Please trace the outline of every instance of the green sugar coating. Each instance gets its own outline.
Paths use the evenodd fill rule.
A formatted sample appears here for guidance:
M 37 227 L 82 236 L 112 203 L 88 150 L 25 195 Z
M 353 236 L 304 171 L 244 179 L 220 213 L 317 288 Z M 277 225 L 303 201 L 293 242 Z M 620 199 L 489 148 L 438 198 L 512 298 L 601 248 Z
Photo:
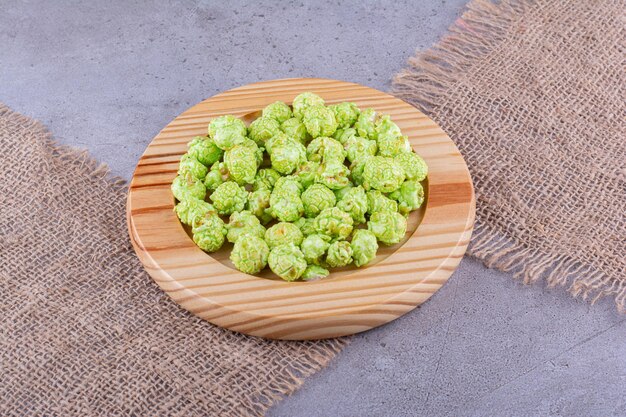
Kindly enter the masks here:
M 178 175 L 182 175 L 184 176 L 188 174 L 195 178 L 203 181 L 209 169 L 195 158 L 188 154 L 182 156 L 179 164 Z
M 259 145 L 262 146 L 272 137 L 281 132 L 280 127 L 280 123 L 273 118 L 265 117 L 260 117 L 252 122 L 249 127 L 248 131 L 248 135 L 250 139 L 251 139 Z
M 216 146 L 214 140 L 208 137 L 196 136 L 188 145 L 188 154 L 203 164 L 208 167 L 221 159 L 223 155 L 223 150 Z
M 333 134 L 333 138 L 337 140 L 343 145 L 347 142 L 350 138 L 358 136 L 356 129 L 352 128 L 348 128 L 346 129 L 339 129 Z
M 293 281 L 301 277 L 307 266 L 307 264 L 303 254 L 297 246 L 293 244 L 285 244 L 271 249 L 268 259 L 268 263 L 271 270 L 278 276 L 287 281 Z
M 329 270 L 319 265 L 312 264 L 308 265 L 301 277 L 305 281 L 313 281 L 318 280 L 324 278 L 328 276 L 330 272 Z
M 188 173 L 184 175 L 179 175 L 172 181 L 171 189 L 173 196 L 179 201 L 183 201 L 187 199 L 197 199 L 204 200 L 206 193 L 206 189 L 202 181 L 192 176 L 192 175 Z
M 411 152 L 410 144 L 406 136 L 390 134 L 389 132 L 384 134 L 379 134 L 377 142 L 378 146 L 378 155 L 388 157 L 393 157 L 401 153 L 406 152 Z
M 257 160 L 255 147 L 254 142 L 248 140 L 253 146 L 245 142 L 234 146 L 224 153 L 224 162 L 229 172 L 232 179 L 241 185 L 246 184 L 250 184 L 254 182 L 257 171 Z
M 327 208 L 334 207 L 336 202 L 336 198 L 333 192 L 325 186 L 321 184 L 313 184 L 302 193 L 301 197 L 304 207 L 304 216 L 311 218 L 316 217 L 321 211 Z
M 267 189 L 260 189 L 249 193 L 246 205 L 246 209 L 252 213 L 259 219 L 262 224 L 266 224 L 274 218 L 267 211 L 270 206 L 270 201 L 271 191 Z
M 273 192 L 280 194 L 293 194 L 299 196 L 303 190 L 303 187 L 296 176 L 287 176 L 278 178 L 275 184 Z
M 377 190 L 370 190 L 366 192 L 368 207 L 367 212 L 370 216 L 374 213 L 385 211 L 394 212 L 398 212 L 398 207 L 397 202 L 389 198 L 379 191 Z
M 243 234 L 242 237 L 235 242 L 230 258 L 236 268 L 242 272 L 249 274 L 255 274 L 261 271 L 267 264 L 270 251 L 269 247 L 263 239 L 254 234 Z
M 293 116 L 292 112 L 289 106 L 285 103 L 281 101 L 277 101 L 270 104 L 265 107 L 262 112 L 262 117 L 265 117 L 273 119 L 280 123 L 282 123 L 289 119 Z
M 357 136 L 352 136 L 344 143 L 344 147 L 346 151 L 347 159 L 352 163 L 369 158 L 370 156 L 374 156 L 377 152 L 378 146 L 376 141 L 372 140 L 365 139 Z
M 354 126 L 359 136 L 373 140 L 377 140 L 378 134 L 375 123 L 376 115 L 375 110 L 371 108 L 366 109 L 362 110 Z
M 260 223 L 259 219 L 249 211 L 243 210 L 245 211 L 235 212 L 230 215 L 229 223 L 226 225 L 227 231 L 227 240 L 232 243 L 235 243 L 242 234 L 249 234 L 263 238 L 264 238 L 266 230 Z
M 352 257 L 353 253 L 351 245 L 348 241 L 336 241 L 329 246 L 327 251 L 326 262 L 330 267 L 342 267 L 347 265 L 352 262 Z
M 246 137 L 247 131 L 245 123 L 241 120 L 231 115 L 224 115 L 226 116 L 221 116 L 211 121 L 208 128 L 209 135 L 214 141 L 216 146 L 223 150 L 227 150 L 235 145 L 244 141 Z
M 388 134 L 396 136 L 402 136 L 402 133 L 400 129 L 391 119 L 390 115 L 383 115 L 376 121 L 375 128 L 378 135 Z
M 282 175 L 272 168 L 263 168 L 257 171 L 253 185 L 253 190 L 257 190 L 264 189 L 271 191 L 273 189 L 276 182 Z
M 343 102 L 329 107 L 334 113 L 339 128 L 343 129 L 350 128 L 356 121 L 360 113 L 360 109 L 356 105 L 355 103 L 347 102 Z
M 330 136 L 337 130 L 337 123 L 334 112 L 329 108 L 322 105 L 309 106 L 305 111 L 302 119 L 307 131 L 313 139 L 322 136 Z
M 412 211 L 418 209 L 424 203 L 424 192 L 423 188 L 419 182 L 414 180 L 407 180 L 402 184 L 400 188 L 388 196 L 398 202 L 398 211 L 402 214 L 406 216 Z
M 229 215 L 237 211 L 241 211 L 244 209 L 248 194 L 246 190 L 233 181 L 228 181 L 219 185 L 211 195 L 210 198 L 214 206 L 220 215 Z
M 288 175 L 295 171 L 298 167 L 306 161 L 306 148 L 299 142 L 291 139 L 287 141 L 273 144 L 270 156 L 272 168 L 281 174 Z
M 281 125 L 281 130 L 288 136 L 298 141 L 304 145 L 310 137 L 303 122 L 299 119 L 295 117 L 285 120 Z
M 303 217 L 302 217 L 297 220 L 294 223 L 302 232 L 304 236 L 308 236 L 317 232 L 315 228 L 315 219 Z
M 382 211 L 372 214 L 368 223 L 368 229 L 375 234 L 378 240 L 385 244 L 390 245 L 398 243 L 405 235 L 407 227 L 407 222 L 404 216 L 396 212 Z
M 365 190 L 362 186 L 357 186 L 355 187 L 346 187 L 348 188 L 345 192 L 341 193 L 342 195 L 341 199 L 337 202 L 336 207 L 351 215 L 355 225 L 356 224 L 365 223 L 365 215 L 368 209 L 368 202 Z
M 287 222 L 294 222 L 302 216 L 304 212 L 304 207 L 299 194 L 277 193 L 275 189 L 270 196 L 270 207 L 267 212 L 280 221 Z
M 207 190 L 214 190 L 221 184 L 226 181 L 230 180 L 230 174 L 224 162 L 215 162 L 206 176 L 204 180 L 204 184 Z
M 405 175 L 408 180 L 412 180 L 421 181 L 425 179 L 428 173 L 428 167 L 426 163 L 422 157 L 417 154 L 413 152 L 404 152 L 397 154 L 394 158 L 397 164 L 401 166 L 405 173 Z
M 188 225 L 193 225 L 195 220 L 210 215 L 216 215 L 217 213 L 216 209 L 209 203 L 203 200 L 191 198 L 180 202 L 175 206 L 174 210 L 181 222 Z
M 354 162 L 350 165 L 350 173 L 349 178 L 352 183 L 356 185 L 363 185 L 363 176 L 364 168 L 366 163 L 370 156 L 364 156 L 363 160 L 358 160 Z
M 378 249 L 377 236 L 372 232 L 365 229 L 357 229 L 354 233 L 350 244 L 351 246 L 355 266 L 360 267 L 365 265 L 375 258 Z
M 346 156 L 346 152 L 342 144 L 333 138 L 321 136 L 316 138 L 310 142 L 306 149 L 306 153 L 307 157 L 310 161 L 314 161 L 322 163 L 334 163 L 343 164 Z
M 295 174 L 304 188 L 307 188 L 313 184 L 320 167 L 320 163 L 313 161 L 306 161 L 296 170 Z
M 195 223 L 192 232 L 193 240 L 199 248 L 207 252 L 214 252 L 220 249 L 225 240 L 226 229 L 223 221 L 216 215 L 211 215 L 202 218 L 201 220 Z
M 363 186 L 367 191 L 371 188 L 376 189 L 384 193 L 392 192 L 399 188 L 405 178 L 404 170 L 392 158 L 379 156 L 375 156 L 368 159 L 365 164 L 363 174 Z
M 332 207 L 323 210 L 315 219 L 315 227 L 318 233 L 328 236 L 334 240 L 342 240 L 348 237 L 353 228 L 353 221 L 351 215 L 336 207 Z
M 312 234 L 305 237 L 301 244 L 301 250 L 306 260 L 310 264 L 320 264 L 327 250 L 330 245 L 330 239 L 328 236 L 319 234 Z
M 291 243 L 298 246 L 302 243 L 303 235 L 300 229 L 295 224 L 286 222 L 279 222 L 266 230 L 264 238 L 271 249 L 277 246 Z
M 304 92 L 295 97 L 292 103 L 294 117 L 301 119 L 303 118 L 305 110 L 310 106 L 323 105 L 325 104 L 324 100 L 319 96 L 313 93 L 308 92 Z
M 350 178 L 349 180 L 350 171 L 343 163 L 333 162 L 321 164 L 316 175 L 315 180 L 316 183 L 320 183 L 333 190 L 344 188 L 350 184 Z

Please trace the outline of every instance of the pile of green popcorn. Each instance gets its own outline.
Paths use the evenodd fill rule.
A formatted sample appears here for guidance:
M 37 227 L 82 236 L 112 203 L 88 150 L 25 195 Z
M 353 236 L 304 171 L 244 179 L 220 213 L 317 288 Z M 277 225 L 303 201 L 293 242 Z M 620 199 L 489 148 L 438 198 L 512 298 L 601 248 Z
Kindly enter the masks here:
M 196 137 L 188 144 L 188 152 L 181 158 L 177 177 L 173 181 L 171 189 L 177 203 L 174 210 L 182 223 L 191 226 L 194 242 L 205 252 L 218 251 L 226 241 L 234 244 L 229 258 L 237 269 L 248 274 L 256 274 L 267 266 L 285 281 L 320 279 L 329 275 L 329 268 L 343 267 L 353 263 L 358 267 L 366 265 L 375 258 L 380 243 L 390 245 L 400 242 L 406 232 L 408 214 L 424 203 L 424 191 L 420 182 L 427 177 L 428 168 L 424 160 L 412 150 L 407 138 L 388 115 L 379 115 L 371 108 L 361 110 L 353 103 L 348 102 L 327 106 L 320 96 L 307 91 L 295 97 L 291 106 L 279 101 L 264 107 L 261 116 L 248 125 L 232 115 L 218 117 L 209 123 L 208 136 Z

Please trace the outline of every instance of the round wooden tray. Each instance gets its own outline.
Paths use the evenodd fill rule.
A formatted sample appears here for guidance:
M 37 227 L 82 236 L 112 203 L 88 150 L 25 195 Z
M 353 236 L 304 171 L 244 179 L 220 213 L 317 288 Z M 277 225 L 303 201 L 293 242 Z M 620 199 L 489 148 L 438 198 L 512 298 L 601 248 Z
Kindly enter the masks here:
M 424 302 L 447 281 L 464 254 L 472 232 L 475 209 L 474 193 L 468 169 L 456 146 L 438 125 L 412 106 L 383 92 L 353 83 L 326 79 L 284 79 L 251 84 L 224 92 L 195 105 L 177 117 L 156 136 L 140 159 L 130 185 L 127 206 L 127 222 L 132 243 L 139 258 L 153 279 L 181 306 L 200 317 L 225 328 L 252 335 L 278 339 L 314 339 L 334 337 L 361 332 L 391 321 Z M 251 122 L 263 107 L 277 100 L 290 103 L 297 94 L 305 91 L 317 93 L 329 104 L 345 101 L 355 102 L 360 108 L 372 107 L 381 113 L 389 114 L 409 138 L 413 149 L 425 159 L 429 167 L 429 177 L 424 183 L 427 198 L 424 206 L 410 216 L 407 234 L 403 242 L 390 247 L 381 246 L 374 262 L 366 267 L 335 269 L 327 279 L 311 282 L 285 282 L 266 271 L 259 277 L 241 273 L 234 268 L 228 259 L 230 245 L 213 254 L 206 254 L 196 246 L 173 212 L 174 202 L 169 186 L 176 174 L 180 157 L 186 152 L 186 144 L 193 136 L 206 134 L 208 122 L 218 116 L 230 113 Z

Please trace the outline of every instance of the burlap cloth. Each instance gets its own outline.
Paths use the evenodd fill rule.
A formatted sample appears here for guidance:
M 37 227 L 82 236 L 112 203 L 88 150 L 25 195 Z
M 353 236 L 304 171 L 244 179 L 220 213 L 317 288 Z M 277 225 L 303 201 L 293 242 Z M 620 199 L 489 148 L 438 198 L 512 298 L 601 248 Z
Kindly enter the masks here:
M 477 200 L 476 226 L 469 252 L 491 267 L 514 272 L 526 282 L 546 281 L 550 286 L 567 286 L 572 294 L 595 300 L 603 296 L 613 296 L 620 311 L 626 309 L 626 76 L 624 68 L 626 44 L 625 16 L 626 4 L 624 0 L 517 1 L 503 0 L 496 5 L 484 0 L 470 2 L 468 10 L 436 47 L 410 61 L 410 66 L 395 78 L 394 93 L 421 108 L 438 122 L 457 144 L 468 163 L 474 182 Z
M 43 126 L 0 105 L 0 415 L 83 416 L 91 415 L 176 416 L 260 416 L 275 400 L 297 388 L 304 377 L 323 367 L 346 341 L 334 340 L 319 342 L 279 342 L 244 336 L 219 328 L 192 316 L 177 306 L 158 288 L 144 271 L 129 243 L 125 220 L 126 187 L 122 182 L 108 180 L 106 167 L 96 165 L 87 153 L 54 145 Z

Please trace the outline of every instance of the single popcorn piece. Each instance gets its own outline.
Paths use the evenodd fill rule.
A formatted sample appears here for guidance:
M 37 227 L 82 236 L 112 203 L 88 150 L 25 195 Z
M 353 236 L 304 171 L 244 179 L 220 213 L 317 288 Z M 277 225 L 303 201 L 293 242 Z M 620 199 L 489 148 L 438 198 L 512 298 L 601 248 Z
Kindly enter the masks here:
M 211 216 L 203 217 L 200 221 L 195 223 L 192 229 L 192 234 L 193 240 L 199 248 L 207 252 L 215 252 L 221 248 L 225 240 L 226 229 L 223 221 L 216 214 Z
M 321 163 L 327 163 L 325 164 L 334 163 L 343 164 L 346 156 L 346 152 L 342 144 L 333 138 L 327 137 L 318 137 L 309 143 L 306 149 L 306 155 L 309 160 Z
M 270 191 L 273 189 L 276 182 L 281 176 L 277 171 L 271 168 L 263 168 L 258 171 L 253 184 L 253 190 L 258 190 L 265 189 Z
M 272 248 L 268 258 L 268 263 L 272 271 L 281 278 L 287 281 L 293 281 L 301 277 L 307 266 L 304 256 L 298 247 L 293 244 L 286 244 Z
M 262 117 L 272 118 L 273 119 L 280 123 L 282 123 L 289 119 L 293 116 L 292 112 L 289 106 L 285 103 L 280 101 L 273 102 L 275 103 L 270 104 L 263 109 L 262 113 Z
M 301 197 L 304 207 L 304 213 L 306 217 L 312 218 L 317 216 L 323 209 L 334 207 L 336 203 L 336 198 L 333 192 L 325 186 L 321 184 L 313 184 L 303 192 Z
M 301 119 L 304 117 L 304 113 L 307 108 L 311 106 L 315 106 L 319 105 L 323 106 L 325 103 L 323 99 L 319 96 L 313 93 L 309 92 L 304 92 L 295 97 L 292 103 L 293 110 L 293 114 L 296 118 Z
M 347 265 L 352 262 L 352 257 L 353 253 L 352 248 L 350 243 L 346 241 L 336 241 L 330 245 L 327 252 L 326 261 L 327 264 L 332 267 L 342 267 Z
M 280 123 L 273 118 L 265 117 L 260 117 L 252 122 L 249 127 L 248 132 L 250 138 L 259 145 L 263 146 L 267 140 L 281 132 L 280 127 Z
M 196 136 L 188 145 L 188 154 L 196 159 L 203 164 L 208 167 L 221 159 L 223 155 L 223 150 L 216 146 L 214 140 L 208 137 Z
M 394 212 L 398 212 L 398 207 L 397 202 L 389 198 L 379 191 L 377 190 L 370 190 L 366 192 L 368 204 L 367 214 L 371 215 L 375 213 L 385 211 Z
M 400 213 L 387 211 L 382 211 L 372 214 L 368 223 L 368 228 L 376 236 L 378 240 L 385 244 L 390 245 L 398 243 L 405 235 L 407 227 L 407 221 Z
M 384 193 L 392 192 L 399 188 L 405 178 L 404 170 L 392 158 L 379 156 L 375 156 L 368 159 L 364 166 L 363 177 L 363 186 L 367 191 L 371 188 L 376 189 Z
M 235 243 L 241 235 L 246 234 L 257 236 L 260 238 L 264 238 L 266 230 L 260 223 L 259 219 L 249 211 L 243 210 L 245 211 L 236 212 L 232 213 L 230 217 L 229 222 L 226 226 L 227 230 L 227 240 L 232 243 Z
M 383 134 L 379 134 L 377 142 L 378 146 L 378 155 L 383 156 L 389 157 L 393 157 L 401 153 L 407 152 L 411 152 L 411 147 L 407 136 L 397 135 L 387 133 Z
M 246 184 L 250 184 L 254 182 L 257 171 L 257 161 L 254 141 L 246 140 L 254 145 L 246 144 L 246 142 L 234 146 L 225 152 L 224 157 L 224 162 L 229 172 L 232 179 L 241 185 Z
M 206 189 L 202 181 L 192 176 L 191 174 L 187 173 L 188 174 L 176 176 L 172 182 L 171 189 L 172 193 L 178 201 L 182 201 L 193 198 L 196 199 L 204 200 L 206 193 Z
M 288 119 L 281 124 L 281 130 L 288 136 L 304 144 L 310 139 L 309 135 L 304 124 L 301 120 L 295 117 L 291 117 L 293 118 Z
M 330 245 L 330 239 L 328 236 L 319 234 L 313 234 L 304 238 L 301 244 L 301 250 L 308 264 L 320 264 L 327 250 Z
M 180 202 L 175 206 L 174 210 L 181 222 L 187 225 L 193 225 L 195 220 L 209 215 L 217 215 L 216 209 L 209 203 L 203 200 L 193 198 L 187 199 Z
M 208 168 L 192 156 L 188 154 L 184 154 L 181 158 L 178 171 L 178 175 L 184 175 L 189 174 L 195 178 L 201 180 L 205 178 L 208 171 Z
M 303 122 L 308 132 L 313 139 L 321 136 L 330 136 L 337 130 L 337 123 L 334 112 L 330 109 L 322 105 L 311 106 L 306 109 L 304 113 Z
M 363 185 L 363 173 L 365 165 L 370 156 L 366 155 L 360 160 L 357 160 L 350 165 L 350 173 L 349 178 L 353 184 L 358 185 Z
M 295 171 L 302 163 L 306 162 L 306 151 L 304 147 L 301 143 L 294 140 L 287 141 L 289 142 L 278 144 L 274 144 L 270 155 L 272 167 L 277 171 L 282 174 L 288 175 Z
M 270 205 L 270 199 L 271 191 L 267 189 L 260 189 L 249 193 L 246 205 L 246 209 L 252 213 L 259 219 L 262 224 L 266 224 L 274 218 L 268 212 Z
M 242 272 L 249 274 L 255 274 L 261 271 L 267 264 L 270 251 L 269 247 L 263 239 L 254 234 L 243 234 L 235 243 L 231 253 L 230 258 L 236 268 Z
M 354 185 L 350 184 L 340 189 L 333 190 L 334 193 L 336 197 L 336 201 L 341 201 L 342 199 L 346 194 L 349 191 L 353 188 L 354 188 Z
M 245 123 L 241 120 L 231 115 L 223 115 L 211 121 L 208 128 L 209 134 L 214 141 L 216 146 L 223 150 L 227 150 L 236 145 L 244 141 L 247 133 L 247 129 Z
M 417 180 L 406 180 L 399 189 L 390 194 L 389 197 L 397 201 L 398 203 L 398 210 L 402 215 L 409 216 L 410 212 L 419 208 L 424 203 L 424 191 L 422 186 Z
M 282 222 L 293 222 L 299 219 L 302 215 L 304 211 L 304 207 L 299 194 L 277 193 L 275 189 L 270 196 L 270 207 L 267 212 Z
M 332 162 L 330 163 L 325 163 L 321 165 L 315 178 L 315 182 L 322 184 L 333 190 L 344 188 L 350 184 L 349 176 L 350 172 L 348 168 L 342 163 Z
M 377 242 L 377 236 L 372 232 L 365 229 L 357 229 L 354 233 L 350 244 L 352 249 L 354 264 L 358 267 L 366 265 L 375 258 L 379 246 Z
M 245 189 L 233 181 L 228 181 L 219 185 L 215 191 L 211 194 L 210 199 L 220 215 L 229 215 L 237 211 L 241 211 L 244 209 L 248 194 Z
M 301 277 L 305 281 L 313 281 L 321 279 L 326 277 L 330 274 L 329 270 L 319 265 L 313 265 L 308 265 Z
M 345 191 L 336 206 L 351 216 L 355 224 L 366 223 L 365 215 L 368 209 L 368 202 L 366 193 L 362 186 L 355 187 L 352 187 Z
M 300 218 L 293 223 L 300 229 L 304 236 L 308 236 L 312 234 L 315 234 L 317 231 L 315 227 L 315 219 L 303 217 Z
M 378 133 L 375 124 L 376 114 L 375 110 L 371 108 L 366 109 L 362 110 L 354 126 L 359 136 L 373 140 L 376 140 L 378 137 Z
M 365 139 L 357 136 L 353 136 L 344 143 L 344 147 L 346 151 L 347 158 L 351 163 L 355 163 L 360 160 L 363 160 L 371 156 L 376 155 L 378 147 L 377 142 L 373 140 Z
M 206 176 L 204 180 L 204 184 L 207 190 L 214 190 L 221 184 L 226 181 L 230 180 L 230 174 L 224 162 L 215 162 Z
M 346 129 L 339 129 L 333 134 L 333 138 L 340 142 L 343 146 L 350 138 L 359 136 L 355 128 L 348 128 Z
M 254 153 L 256 161 L 257 168 L 261 165 L 264 159 L 264 149 L 263 147 L 259 147 L 254 141 L 250 139 L 247 139 L 239 145 L 244 146 L 245 146 L 251 149 Z
M 274 146 L 284 145 L 290 142 L 296 141 L 295 139 L 282 132 L 280 132 L 270 138 L 265 142 L 264 147 L 268 154 L 271 155 L 273 150 Z
M 343 129 L 350 128 L 357 120 L 360 113 L 360 109 L 356 105 L 355 103 L 349 102 L 343 102 L 338 104 L 329 106 L 330 109 L 334 112 L 337 123 L 339 128 Z
M 401 166 L 405 173 L 405 175 L 408 180 L 412 180 L 421 181 L 425 179 L 428 173 L 428 167 L 426 163 L 421 156 L 413 152 L 404 152 L 397 154 L 394 158 L 397 164 Z
M 324 209 L 315 219 L 315 227 L 318 233 L 328 236 L 334 240 L 342 240 L 347 238 L 353 229 L 353 221 L 351 215 L 336 207 Z
M 385 135 L 402 136 L 402 133 L 400 129 L 391 119 L 390 115 L 383 115 L 376 121 L 375 129 L 378 135 Z
M 290 243 L 299 246 L 303 240 L 303 235 L 299 228 L 295 224 L 286 222 L 280 222 L 267 229 L 264 236 L 265 240 L 271 249 L 278 246 Z
M 276 182 L 274 188 L 274 192 L 281 194 L 293 194 L 299 197 L 302 191 L 303 191 L 303 187 L 299 181 L 297 177 L 292 175 L 292 176 L 279 177 Z
M 304 188 L 310 187 L 314 182 L 317 174 L 320 168 L 320 163 L 313 161 L 307 161 L 301 165 L 296 171 L 295 174 Z

